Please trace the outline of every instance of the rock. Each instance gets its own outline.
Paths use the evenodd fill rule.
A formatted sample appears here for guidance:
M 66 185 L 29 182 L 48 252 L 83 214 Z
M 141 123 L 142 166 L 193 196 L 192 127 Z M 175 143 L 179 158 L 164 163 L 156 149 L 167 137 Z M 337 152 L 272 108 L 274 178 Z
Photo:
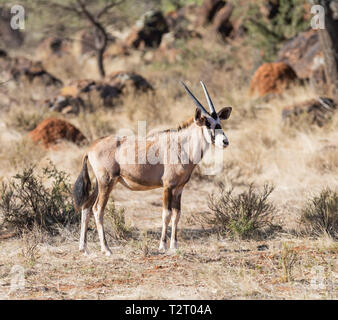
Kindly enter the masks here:
M 295 71 L 298 78 L 307 80 L 311 79 L 317 87 L 325 84 L 324 59 L 319 42 L 318 33 L 315 29 L 310 31 L 304 32 L 285 42 L 278 54 L 277 61 L 289 64 Z
M 169 32 L 169 28 L 166 20 L 163 15 L 160 11 L 148 11 L 139 19 L 128 36 L 125 41 L 126 46 L 139 49 L 143 49 L 147 47 L 154 48 L 159 47 L 163 34 Z
M 205 26 L 213 21 L 213 19 L 216 14 L 221 8 L 225 6 L 226 2 L 222 0 L 204 0 L 200 8 L 199 18 L 197 22 L 198 26 Z
M 133 72 L 129 72 L 119 71 L 113 73 L 108 76 L 106 81 L 111 85 L 112 85 L 118 88 L 123 94 L 127 93 L 131 93 L 144 92 L 153 91 L 153 87 L 151 85 L 145 78 L 138 74 Z
M 62 39 L 55 37 L 49 37 L 44 39 L 37 48 L 35 56 L 38 60 L 42 62 L 43 67 L 54 75 L 58 78 L 66 82 L 70 77 L 74 77 L 74 75 L 81 77 L 84 72 L 84 67 L 81 59 L 73 54 L 73 50 L 74 40 Z M 91 72 L 88 68 L 86 68 L 86 72 Z
M 37 143 L 41 143 L 46 148 L 50 148 L 58 144 L 60 140 L 64 140 L 72 142 L 78 145 L 80 145 L 87 140 L 85 136 L 74 126 L 70 123 L 66 121 L 60 119 L 54 118 L 49 118 L 40 123 L 36 128 L 29 133 L 29 134 L 33 141 Z
M 309 120 L 312 124 L 316 124 L 320 127 L 324 125 L 329 116 L 336 110 L 338 109 L 338 107 L 335 103 L 331 98 L 324 97 L 320 97 L 317 99 L 312 99 L 301 102 L 291 106 L 284 107 L 282 111 L 282 118 L 285 123 L 291 124 L 298 118 L 303 115 L 307 116 Z
M 19 84 L 27 82 L 34 85 L 51 86 L 59 87 L 62 85 L 62 81 L 58 79 L 44 69 L 41 62 L 37 61 L 33 61 L 28 59 L 24 57 L 16 57 L 12 58 L 8 56 L 4 55 L 0 57 L 0 66 L 5 74 L 1 75 L 1 79 L 6 78 L 5 81 L 10 79 L 14 79 Z
M 109 106 L 113 105 L 113 100 L 119 97 L 121 91 L 120 89 L 102 81 L 86 80 L 78 80 L 70 82 L 67 86 L 63 87 L 55 97 L 44 101 L 44 104 L 51 110 L 64 113 L 74 113 L 76 114 L 85 109 L 91 109 L 93 104 L 101 104 L 105 106 Z
M 93 106 L 101 105 L 108 107 L 113 106 L 116 100 L 117 101 L 125 95 L 130 93 L 135 94 L 139 92 L 146 92 L 153 89 L 146 79 L 136 73 L 119 71 L 121 72 L 114 72 L 103 80 L 99 81 L 87 80 L 89 79 L 72 81 L 67 86 L 63 87 L 55 97 L 44 101 L 44 104 L 49 108 L 54 111 L 65 113 L 77 113 L 81 110 L 87 109 L 91 110 Z
M 0 8 L 0 43 L 1 43 L 7 48 L 12 48 L 14 49 L 19 47 L 23 44 L 24 40 L 24 38 L 23 33 L 19 30 L 15 30 L 11 27 L 10 23 L 12 16 L 9 10 L 8 9 Z
M 49 37 L 45 39 L 44 39 L 37 48 L 36 52 L 39 59 L 39 60 L 43 60 L 53 58 L 59 58 L 65 55 L 67 55 L 71 54 L 72 46 L 72 41 L 63 39 L 56 37 Z
M 253 77 L 251 81 L 250 88 L 251 95 L 252 94 L 257 91 L 260 96 L 264 96 L 270 93 L 280 93 L 293 82 L 297 79 L 296 73 L 294 71 L 290 66 L 282 62 L 276 62 L 274 63 L 265 63 L 258 68 Z
M 229 2 L 222 8 L 217 12 L 213 20 L 213 29 L 220 35 L 224 38 L 230 35 L 230 34 L 233 30 L 234 29 L 232 23 L 230 22 L 230 18 L 232 14 L 234 8 L 233 4 Z

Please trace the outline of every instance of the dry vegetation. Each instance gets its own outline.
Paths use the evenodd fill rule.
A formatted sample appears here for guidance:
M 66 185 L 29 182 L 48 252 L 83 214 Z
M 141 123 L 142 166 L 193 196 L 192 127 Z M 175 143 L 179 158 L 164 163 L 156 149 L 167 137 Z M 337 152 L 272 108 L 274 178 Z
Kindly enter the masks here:
M 0 94 L 16 100 L 0 108 L 0 190 L 2 198 L 0 208 L 0 298 L 21 299 L 259 299 L 338 299 L 337 193 L 338 189 L 338 113 L 333 114 L 326 126 L 318 127 L 305 120 L 299 124 L 287 125 L 282 122 L 281 115 L 283 107 L 317 96 L 317 92 L 308 85 L 292 86 L 281 94 L 266 99 L 249 96 L 249 80 L 258 57 L 256 51 L 246 42 L 223 43 L 216 39 L 209 41 L 193 39 L 186 44 L 183 59 L 173 65 L 166 62 L 142 63 L 132 55 L 128 61 L 128 69 L 139 73 L 150 81 L 155 90 L 154 94 L 127 95 L 116 107 L 98 107 L 92 112 L 83 111 L 78 115 L 65 115 L 42 109 L 37 101 L 50 97 L 50 89 L 35 87 L 0 86 Z M 18 234 L 1 209 L 8 185 L 18 192 L 20 186 L 13 185 L 12 177 L 34 165 L 40 180 L 29 181 L 40 187 L 41 199 L 46 199 L 43 215 L 53 215 L 59 209 L 65 214 L 74 214 L 68 202 L 61 205 L 45 195 L 56 186 L 43 176 L 44 170 L 52 161 L 58 173 L 65 172 L 71 182 L 75 181 L 80 169 L 82 156 L 87 147 L 65 142 L 52 149 L 45 149 L 31 141 L 27 133 L 44 119 L 53 116 L 71 121 L 91 141 L 101 136 L 115 133 L 122 128 L 137 130 L 137 120 L 147 120 L 147 130 L 173 127 L 193 114 L 194 109 L 178 82 L 184 79 L 196 94 L 201 98 L 200 78 L 207 84 L 217 109 L 230 104 L 234 111 L 223 127 L 231 145 L 225 150 L 223 171 L 215 176 L 203 176 L 200 171 L 195 174 L 183 192 L 182 217 L 179 226 L 179 248 L 176 254 L 159 254 L 158 249 L 161 226 L 161 191 L 132 192 L 119 185 L 114 190 L 106 213 L 107 237 L 114 254 L 109 258 L 101 255 L 94 221 L 90 222 L 89 241 L 90 257 L 78 253 L 79 223 L 62 223 L 51 233 L 34 219 L 25 227 L 19 223 L 15 225 L 22 231 Z M 243 203 L 238 203 L 240 196 L 249 192 L 257 196 L 251 205 L 264 213 L 256 216 L 258 225 L 266 231 L 256 234 L 236 212 L 242 213 L 248 199 L 242 198 Z M 201 220 L 202 215 L 218 208 L 231 215 L 230 232 L 219 232 L 218 219 Z M 25 267 L 25 289 L 10 293 L 11 270 L 15 264 Z M 218 192 L 220 183 L 228 190 L 234 189 L 221 200 L 234 200 L 230 212 L 228 203 L 208 205 L 209 195 Z M 12 205 L 20 215 L 26 207 L 31 218 L 37 212 L 23 202 L 32 195 L 15 194 Z M 107 73 L 126 65 L 123 59 L 112 62 L 106 61 Z M 95 68 L 86 72 L 86 78 L 98 78 Z M 71 80 L 77 78 L 75 71 L 69 69 L 66 76 Z M 267 184 L 275 187 L 261 192 Z M 311 219 L 316 220 L 317 226 L 311 226 Z M 57 201 L 70 199 L 60 197 Z M 57 188 L 68 188 L 66 184 Z

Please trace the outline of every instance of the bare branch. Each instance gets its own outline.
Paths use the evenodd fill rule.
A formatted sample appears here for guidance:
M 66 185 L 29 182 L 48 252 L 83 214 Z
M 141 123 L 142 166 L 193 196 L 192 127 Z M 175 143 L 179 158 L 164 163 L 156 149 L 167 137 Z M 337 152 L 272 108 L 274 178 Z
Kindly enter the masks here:
M 96 14 L 96 18 L 99 19 L 106 13 L 108 13 L 110 9 L 123 3 L 126 0 L 119 0 L 121 1 L 116 1 L 115 3 L 115 1 L 107 5 L 101 10 Z

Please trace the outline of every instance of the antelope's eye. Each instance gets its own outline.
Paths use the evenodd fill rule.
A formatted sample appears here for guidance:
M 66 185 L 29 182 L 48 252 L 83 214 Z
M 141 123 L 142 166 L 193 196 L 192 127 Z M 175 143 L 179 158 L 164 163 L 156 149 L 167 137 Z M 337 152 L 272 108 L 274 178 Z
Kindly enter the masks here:
M 208 120 L 205 120 L 205 125 L 208 129 L 209 127 L 210 129 L 211 125 Z

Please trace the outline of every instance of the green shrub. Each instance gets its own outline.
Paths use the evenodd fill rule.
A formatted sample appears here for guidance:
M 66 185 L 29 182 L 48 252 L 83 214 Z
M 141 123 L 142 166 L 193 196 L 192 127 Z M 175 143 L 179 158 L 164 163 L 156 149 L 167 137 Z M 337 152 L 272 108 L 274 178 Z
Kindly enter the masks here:
M 243 192 L 238 195 L 234 195 L 232 190 L 225 190 L 224 185 L 221 184 L 218 195 L 210 194 L 208 204 L 210 211 L 202 214 L 202 222 L 211 226 L 219 233 L 225 235 L 229 235 L 233 237 L 238 237 L 242 239 L 251 238 L 263 231 L 266 231 L 273 226 L 272 221 L 272 217 L 276 210 L 274 205 L 267 199 L 274 189 L 274 186 L 265 185 L 261 193 L 255 191 L 253 185 L 249 186 L 248 190 Z
M 275 59 L 280 44 L 284 41 L 296 35 L 300 32 L 308 29 L 310 25 L 310 21 L 305 20 L 305 6 L 306 0 L 280 0 L 277 14 L 273 18 L 268 19 L 263 16 L 259 8 L 259 4 L 251 4 L 245 20 L 245 25 L 248 30 L 248 39 L 255 47 L 260 49 L 263 55 L 263 61 L 270 62 Z
M 14 176 L 12 179 L 7 182 L 2 181 L 0 197 L 0 212 L 4 218 L 4 223 L 13 228 L 20 233 L 26 230 L 31 230 L 36 227 L 51 234 L 57 234 L 61 227 L 65 227 L 80 221 L 80 216 L 75 212 L 72 201 L 71 188 L 67 174 L 62 171 L 58 171 L 51 162 L 47 167 L 43 168 L 41 175 L 37 175 L 35 166 L 30 166 Z
M 338 193 L 328 188 L 322 190 L 319 195 L 309 199 L 308 200 L 301 212 L 300 223 L 304 227 L 307 234 L 314 236 L 321 236 L 325 234 L 337 238 L 338 234 Z

